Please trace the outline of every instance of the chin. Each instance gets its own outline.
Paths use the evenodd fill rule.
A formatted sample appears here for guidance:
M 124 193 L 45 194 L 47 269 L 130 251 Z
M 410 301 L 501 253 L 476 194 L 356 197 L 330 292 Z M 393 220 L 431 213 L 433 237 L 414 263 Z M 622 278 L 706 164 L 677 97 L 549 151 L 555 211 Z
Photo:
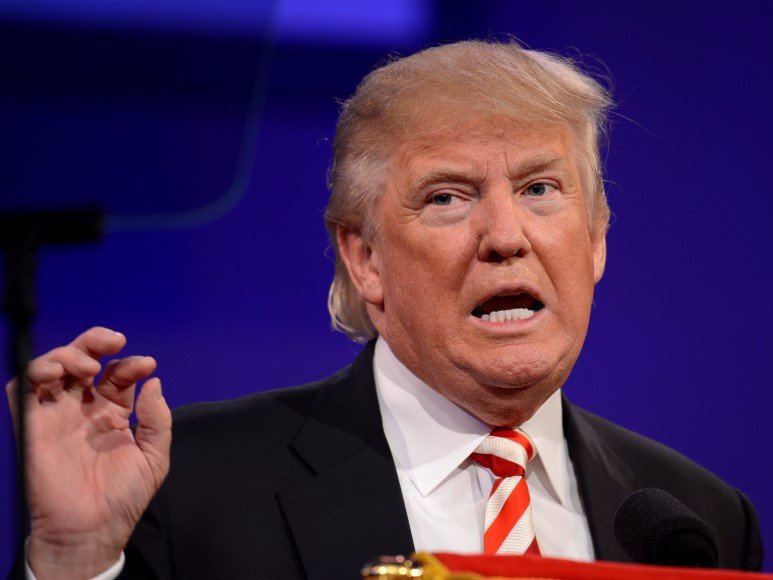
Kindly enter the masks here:
M 517 391 L 508 390 L 508 396 L 496 396 L 496 393 L 477 404 L 475 408 L 469 410 L 481 420 L 492 426 L 518 426 L 530 419 L 543 403 L 553 394 L 554 390 L 537 388 Z M 488 395 L 492 395 L 489 390 Z
M 477 360 L 474 369 L 470 369 L 472 375 L 476 377 L 479 383 L 498 389 L 511 390 L 528 389 L 537 385 L 556 380 L 563 373 L 557 372 L 561 366 L 559 357 L 546 353 L 544 349 L 534 346 L 525 347 L 521 346 L 515 349 L 507 349 L 507 352 L 499 351 L 493 352 L 486 357 Z
M 527 358 L 521 353 L 519 357 L 490 359 L 483 366 L 477 365 L 473 372 L 480 389 L 480 396 L 468 410 L 485 422 L 492 425 L 519 425 L 528 420 L 553 393 L 562 386 L 571 369 L 568 369 L 553 357 L 539 356 L 538 352 Z

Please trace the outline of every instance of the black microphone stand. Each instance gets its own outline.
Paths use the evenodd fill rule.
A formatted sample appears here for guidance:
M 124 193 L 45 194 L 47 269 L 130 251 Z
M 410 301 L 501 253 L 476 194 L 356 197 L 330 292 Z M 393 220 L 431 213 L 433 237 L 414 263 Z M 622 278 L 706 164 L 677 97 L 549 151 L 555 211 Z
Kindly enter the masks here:
M 25 384 L 26 368 L 33 355 L 32 329 L 35 312 L 35 275 L 38 250 L 43 246 L 93 241 L 98 240 L 102 234 L 102 214 L 96 208 L 55 211 L 21 212 L 0 214 L 0 248 L 6 252 L 4 298 L 3 309 L 10 324 L 9 359 L 12 375 L 16 377 L 16 404 L 17 492 L 17 540 L 21 545 L 28 534 L 28 514 L 26 497 L 27 485 L 27 452 L 26 445 Z

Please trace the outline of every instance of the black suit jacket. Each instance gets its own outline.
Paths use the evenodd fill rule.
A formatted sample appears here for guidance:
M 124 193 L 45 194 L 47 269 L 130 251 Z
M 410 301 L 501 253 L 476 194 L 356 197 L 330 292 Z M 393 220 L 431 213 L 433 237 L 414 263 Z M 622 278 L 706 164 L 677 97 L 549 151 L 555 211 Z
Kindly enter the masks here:
M 176 411 L 171 472 L 136 530 L 126 551 L 125 578 L 357 578 L 363 563 L 381 554 L 409 554 L 414 548 L 393 460 L 383 431 L 372 370 L 373 344 L 367 347 L 352 366 L 321 382 L 217 403 L 195 404 Z M 628 494 L 644 486 L 666 489 L 704 518 L 719 536 L 720 567 L 758 570 L 762 563 L 761 539 L 754 510 L 744 496 L 705 470 L 670 449 L 621 428 L 564 401 L 564 429 L 598 560 L 628 561 L 612 536 L 612 518 L 617 507 Z

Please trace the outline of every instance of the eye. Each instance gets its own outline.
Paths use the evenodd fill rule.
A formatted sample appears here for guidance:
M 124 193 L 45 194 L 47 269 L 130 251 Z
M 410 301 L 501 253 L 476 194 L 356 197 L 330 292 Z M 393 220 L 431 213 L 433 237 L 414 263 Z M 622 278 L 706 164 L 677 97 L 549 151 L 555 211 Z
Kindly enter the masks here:
M 440 193 L 429 199 L 430 203 L 434 205 L 445 206 L 452 204 L 454 200 L 454 196 L 449 193 Z
M 557 189 L 556 187 L 550 184 L 542 182 L 538 182 L 528 186 L 525 191 L 525 195 L 536 197 L 543 196 Z

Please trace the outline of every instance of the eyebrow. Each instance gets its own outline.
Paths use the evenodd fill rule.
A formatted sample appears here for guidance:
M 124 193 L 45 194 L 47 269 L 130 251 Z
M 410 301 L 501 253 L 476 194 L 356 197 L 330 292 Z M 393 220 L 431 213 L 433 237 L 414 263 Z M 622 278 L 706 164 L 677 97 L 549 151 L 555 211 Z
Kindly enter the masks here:
M 566 159 L 549 154 L 535 156 L 515 165 L 511 178 L 517 179 L 537 173 L 553 170 L 559 170 L 569 174 L 569 168 Z
M 476 175 L 474 171 L 470 171 L 447 169 L 439 169 L 423 175 L 409 188 L 410 195 L 413 196 L 420 194 L 423 189 L 430 185 L 446 182 L 455 183 L 465 183 L 471 185 L 478 185 L 484 181 L 485 177 L 483 173 Z
M 449 169 L 439 169 L 428 173 L 422 176 L 410 187 L 409 192 L 411 196 L 419 195 L 423 189 L 431 185 L 444 182 L 457 183 L 464 183 L 478 187 L 485 179 L 485 173 L 476 174 L 474 170 L 469 171 Z M 517 181 L 534 174 L 552 170 L 559 170 L 569 175 L 569 167 L 565 159 L 548 153 L 537 155 L 516 164 L 513 171 L 509 172 L 511 181 Z

